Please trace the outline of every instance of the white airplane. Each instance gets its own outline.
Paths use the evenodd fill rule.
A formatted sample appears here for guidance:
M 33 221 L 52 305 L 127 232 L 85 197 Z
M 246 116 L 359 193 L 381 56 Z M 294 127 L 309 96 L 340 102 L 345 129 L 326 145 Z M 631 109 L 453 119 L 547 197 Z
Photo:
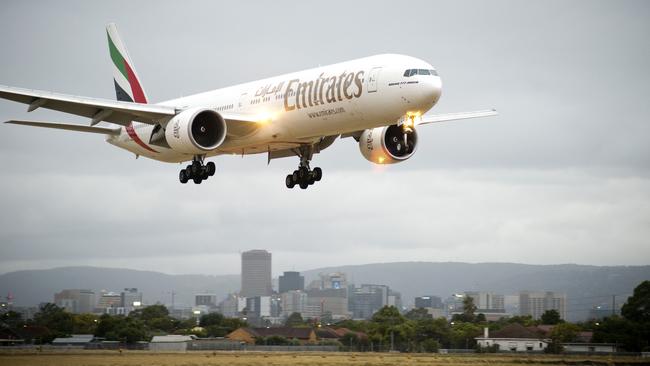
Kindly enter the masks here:
M 285 178 L 286 187 L 292 188 L 296 185 L 304 189 L 322 178 L 322 170 L 317 167 L 312 170 L 309 165 L 313 155 L 327 148 L 339 137 L 353 137 L 358 143 L 362 155 L 372 163 L 387 164 L 405 161 L 415 153 L 418 141 L 416 127 L 424 124 L 496 115 L 496 110 L 487 110 L 439 115 L 425 115 L 439 100 L 441 93 L 441 80 L 436 71 L 429 63 L 413 57 L 393 54 L 378 55 L 311 69 L 224 88 L 155 104 L 150 104 L 127 51 L 117 32 L 116 26 L 112 23 L 107 26 L 108 41 L 113 70 L 117 101 L 69 95 L 4 86 L 0 86 L 0 97 L 29 105 L 27 111 L 45 108 L 90 118 L 89 125 L 68 124 L 25 120 L 11 120 L 6 123 L 105 134 L 107 142 L 141 156 L 169 163 L 192 162 L 178 174 L 181 184 L 193 180 L 197 185 L 215 173 L 215 163 L 204 164 L 206 157 L 227 154 L 268 154 L 268 161 L 278 158 L 296 156 L 300 158 L 299 168 Z M 118 126 L 106 127 L 95 126 L 102 121 Z

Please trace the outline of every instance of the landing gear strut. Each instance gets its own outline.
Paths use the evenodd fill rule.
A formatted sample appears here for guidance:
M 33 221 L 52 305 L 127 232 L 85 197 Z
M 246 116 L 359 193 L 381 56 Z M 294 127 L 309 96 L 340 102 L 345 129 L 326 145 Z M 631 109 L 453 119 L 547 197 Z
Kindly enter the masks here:
M 309 163 L 313 156 L 313 145 L 305 145 L 294 151 L 300 158 L 300 165 L 293 173 L 286 176 L 285 181 L 286 187 L 292 189 L 297 184 L 301 189 L 305 189 L 316 182 L 321 180 L 322 176 L 322 168 L 316 167 L 312 170 L 309 165 Z
M 213 161 L 203 165 L 204 156 L 198 155 L 193 158 L 192 164 L 187 166 L 185 169 L 180 170 L 179 177 L 180 182 L 184 184 L 191 180 L 196 184 L 200 184 L 204 180 L 208 179 L 209 177 L 214 175 L 216 171 L 216 167 Z

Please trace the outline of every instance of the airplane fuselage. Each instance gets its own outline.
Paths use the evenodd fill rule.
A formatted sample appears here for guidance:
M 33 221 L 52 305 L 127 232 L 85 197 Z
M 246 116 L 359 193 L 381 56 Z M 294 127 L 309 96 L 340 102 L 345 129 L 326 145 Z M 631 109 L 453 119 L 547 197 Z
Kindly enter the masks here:
M 441 95 L 441 81 L 434 69 L 429 63 L 410 56 L 387 54 L 368 57 L 269 78 L 159 103 L 159 105 L 172 106 L 180 110 L 195 107 L 208 108 L 226 116 L 230 113 L 257 117 L 261 125 L 243 139 L 226 139 L 219 147 L 205 153 L 207 157 L 222 154 L 253 154 L 286 149 L 316 142 L 323 137 L 337 135 L 394 124 L 401 118 L 409 114 L 422 115 L 435 105 Z M 181 153 L 149 142 L 154 126 L 137 122 L 121 129 L 120 135 L 107 137 L 108 142 L 138 155 L 165 162 L 180 162 L 192 160 L 193 155 Z M 413 75 L 409 75 L 409 70 L 420 70 Z

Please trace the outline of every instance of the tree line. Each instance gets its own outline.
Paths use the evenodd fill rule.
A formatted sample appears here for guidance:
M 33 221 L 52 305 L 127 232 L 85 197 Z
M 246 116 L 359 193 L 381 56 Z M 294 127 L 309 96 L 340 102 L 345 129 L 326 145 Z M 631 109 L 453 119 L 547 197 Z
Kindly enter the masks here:
M 422 308 L 413 309 L 404 314 L 392 306 L 384 306 L 368 320 L 345 320 L 332 325 L 337 328 L 346 328 L 352 330 L 339 339 L 337 344 L 344 350 L 363 351 L 395 350 L 406 352 L 434 352 L 441 348 L 476 348 L 475 338 L 482 335 L 484 326 L 492 332 L 514 323 L 527 327 L 544 324 L 554 326 L 549 335 L 551 343 L 547 351 L 560 352 L 562 343 L 575 341 L 581 331 L 593 331 L 592 342 L 605 343 L 615 343 L 621 350 L 633 352 L 650 351 L 650 281 L 645 281 L 638 285 L 621 309 L 621 315 L 614 315 L 604 319 L 575 323 L 564 322 L 556 310 L 546 311 L 538 321 L 529 316 L 516 316 L 488 322 L 483 314 L 476 314 L 476 308 L 471 297 L 464 298 L 463 313 L 453 315 L 451 321 L 444 318 L 433 318 Z M 54 338 L 68 336 L 72 334 L 92 334 L 105 340 L 132 343 L 150 340 L 153 335 L 178 334 L 194 334 L 200 337 L 223 337 L 235 329 L 247 326 L 245 321 L 235 318 L 227 318 L 218 313 L 206 314 L 197 319 L 178 320 L 170 316 L 167 308 L 162 305 L 152 305 L 131 312 L 128 316 L 118 315 L 71 314 L 54 304 L 49 303 L 42 306 L 32 319 L 23 319 L 20 313 L 9 311 L 0 316 L 0 325 L 4 332 L 31 343 L 41 344 L 51 342 Z M 324 323 L 304 321 L 297 312 L 287 318 L 285 325 L 320 328 Z M 291 340 L 273 339 L 258 340 L 262 344 L 291 344 Z

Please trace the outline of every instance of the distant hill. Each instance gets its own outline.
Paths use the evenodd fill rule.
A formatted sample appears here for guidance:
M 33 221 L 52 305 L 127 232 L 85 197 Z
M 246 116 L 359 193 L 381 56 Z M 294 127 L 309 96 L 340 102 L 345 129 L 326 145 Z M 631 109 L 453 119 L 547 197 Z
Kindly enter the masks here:
M 557 265 L 531 265 L 508 263 L 485 263 L 473 264 L 465 263 L 397 262 L 331 267 L 303 271 L 307 284 L 321 273 L 340 271 L 347 274 L 349 282 L 359 285 L 364 283 L 385 284 L 401 293 L 405 305 L 412 304 L 414 296 L 435 295 L 444 298 L 458 292 L 479 290 L 507 294 L 515 294 L 521 290 L 544 290 L 566 292 L 568 299 L 568 315 L 570 319 L 583 319 L 593 305 L 611 305 L 611 295 L 617 294 L 617 304 L 622 304 L 626 298 L 641 281 L 650 279 L 650 266 L 590 266 L 569 264 Z M 170 275 L 157 272 L 122 269 L 87 267 L 65 267 L 46 270 L 17 271 L 0 275 L 0 294 L 5 297 L 8 292 L 14 294 L 16 305 L 32 305 L 53 300 L 54 293 L 66 288 L 86 288 L 98 291 L 104 289 L 118 292 L 126 287 L 138 287 L 143 293 L 145 303 L 161 302 L 170 305 L 172 289 L 175 293 L 175 304 L 192 305 L 194 293 L 205 292 L 216 293 L 219 298 L 238 290 L 240 285 L 240 275 Z
M 126 288 L 136 287 L 143 293 L 143 301 L 150 304 L 158 302 L 171 304 L 173 290 L 175 304 L 182 305 L 193 305 L 193 295 L 202 292 L 209 292 L 216 293 L 219 298 L 223 298 L 230 292 L 238 291 L 240 286 L 240 275 L 224 275 L 220 276 L 198 275 L 171 275 L 158 272 L 125 269 L 90 267 L 64 267 L 44 270 L 29 270 L 12 272 L 0 275 L 0 296 L 5 296 L 9 292 L 13 293 L 15 305 L 29 306 L 45 302 L 52 302 L 54 293 L 64 289 L 91 289 L 97 292 L 103 290 L 119 292 Z

